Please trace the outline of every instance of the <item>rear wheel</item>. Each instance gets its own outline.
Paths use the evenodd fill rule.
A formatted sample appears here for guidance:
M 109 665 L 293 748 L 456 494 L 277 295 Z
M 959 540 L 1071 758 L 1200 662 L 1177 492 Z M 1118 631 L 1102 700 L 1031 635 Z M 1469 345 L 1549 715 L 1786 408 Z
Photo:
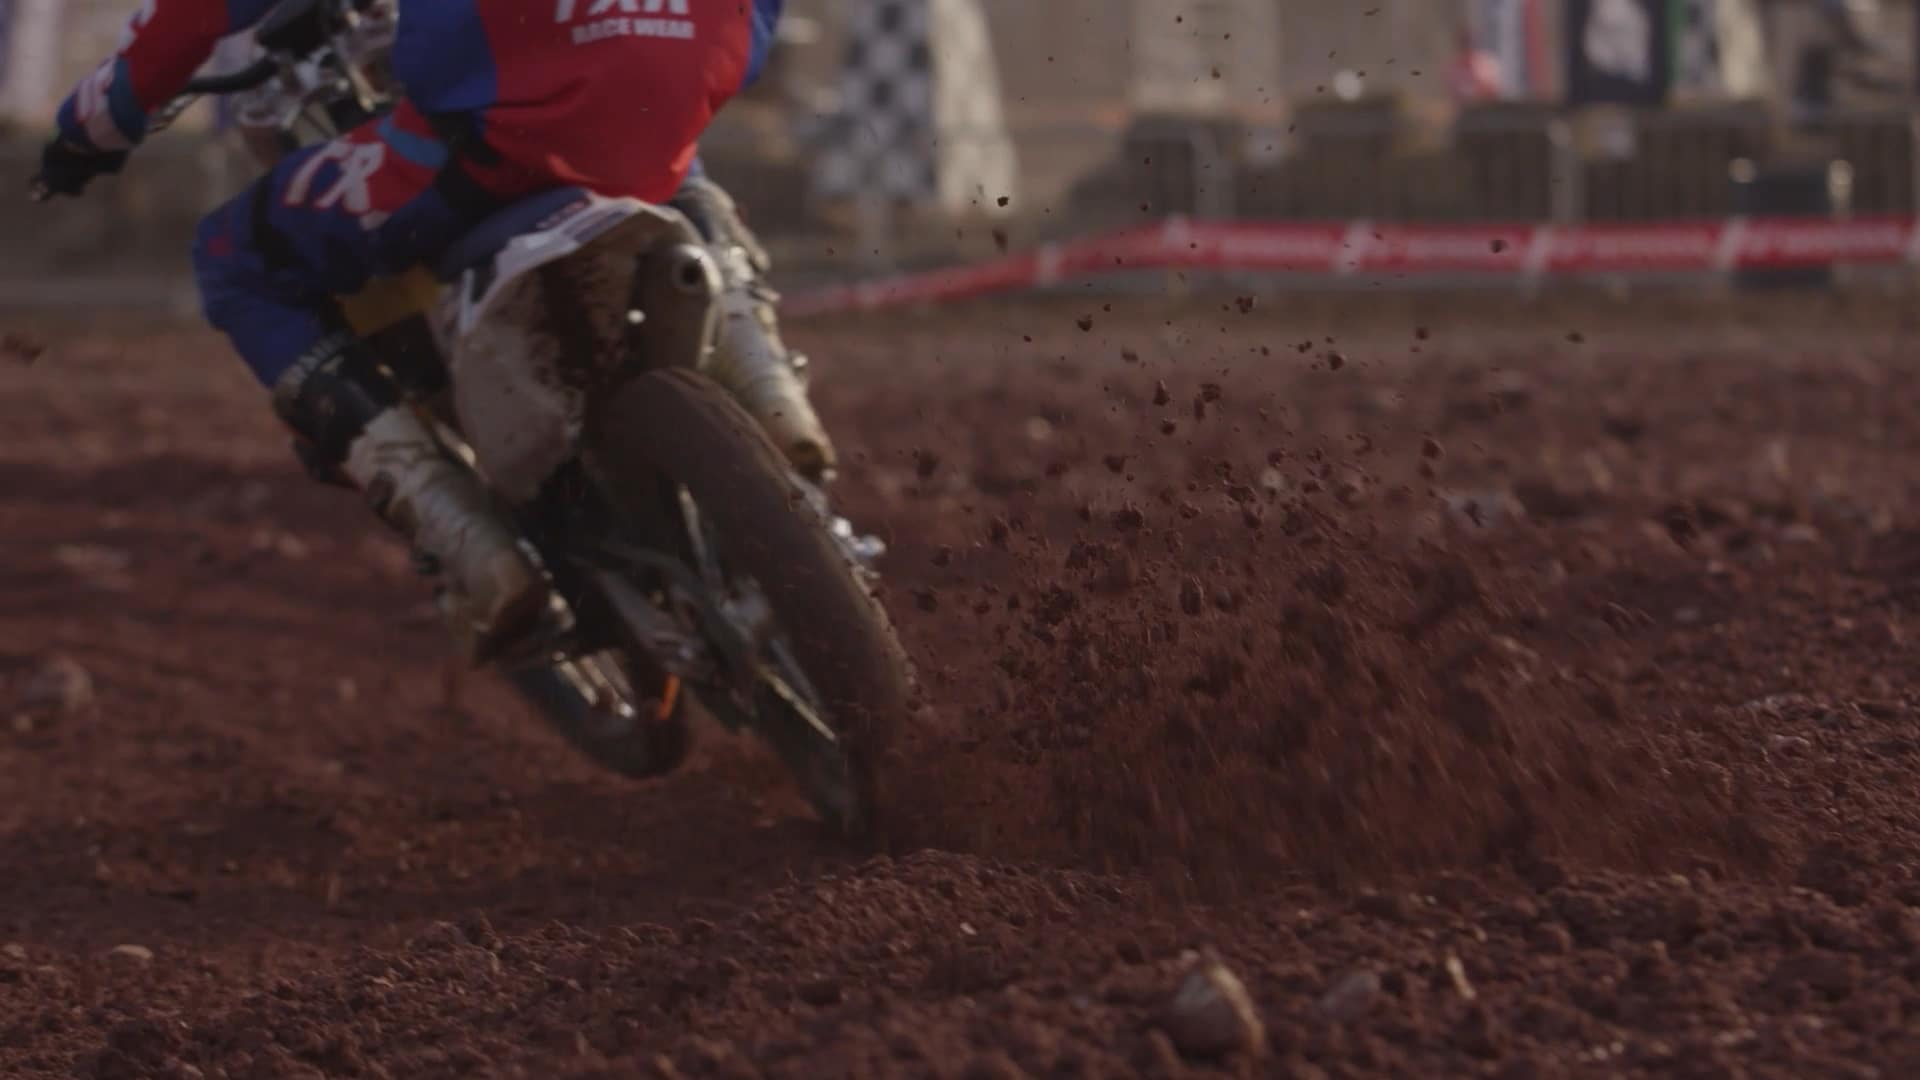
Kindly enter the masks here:
M 786 764 L 828 824 L 852 837 L 868 834 L 876 821 L 876 763 L 912 710 L 909 665 L 885 612 L 870 594 L 826 518 L 794 479 L 782 455 L 738 404 L 704 375 L 684 369 L 661 369 L 633 378 L 602 407 L 590 439 L 590 462 L 603 493 L 626 517 L 657 520 L 664 509 L 680 511 L 696 545 L 712 542 L 724 577 L 724 594 L 710 599 L 731 614 L 763 603 L 768 617 L 740 619 L 758 626 L 747 654 L 732 649 L 724 688 Z M 662 508 L 663 483 L 691 507 Z M 703 689 L 702 700 L 718 711 L 718 696 Z

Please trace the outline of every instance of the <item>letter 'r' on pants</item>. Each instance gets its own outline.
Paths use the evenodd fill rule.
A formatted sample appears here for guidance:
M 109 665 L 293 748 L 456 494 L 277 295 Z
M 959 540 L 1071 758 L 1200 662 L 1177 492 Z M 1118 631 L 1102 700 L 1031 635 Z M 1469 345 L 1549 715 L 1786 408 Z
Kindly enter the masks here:
M 456 207 L 434 184 L 449 151 L 416 109 L 404 103 L 391 115 L 289 156 L 248 190 L 208 216 L 199 226 L 193 262 L 207 320 L 226 335 L 260 381 L 271 389 L 294 362 L 338 326 L 328 323 L 335 296 L 355 294 L 374 276 L 401 272 L 443 251 L 484 216 L 484 207 Z

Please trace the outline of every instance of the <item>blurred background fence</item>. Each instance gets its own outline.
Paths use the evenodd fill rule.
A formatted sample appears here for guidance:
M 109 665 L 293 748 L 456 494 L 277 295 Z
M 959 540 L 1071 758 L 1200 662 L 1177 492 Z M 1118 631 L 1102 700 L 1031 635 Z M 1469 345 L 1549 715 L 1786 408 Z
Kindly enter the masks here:
M 1914 4 L 1852 0 L 889 0 L 789 0 L 792 17 L 766 81 L 724 116 L 703 147 L 711 171 L 735 193 L 793 281 L 829 280 L 989 257 L 1001 250 L 1180 215 L 1204 220 L 1483 223 L 1663 222 L 1755 213 L 1913 215 L 1917 212 Z M 253 168 L 204 115 L 144 148 L 135 167 L 85 203 L 44 207 L 0 199 L 0 273 L 14 296 L 55 278 L 180 274 L 194 220 L 253 176 Z M 0 176 L 23 186 L 58 94 L 110 48 L 130 4 L 94 0 L 0 0 L 0 99 L 10 132 L 0 138 Z

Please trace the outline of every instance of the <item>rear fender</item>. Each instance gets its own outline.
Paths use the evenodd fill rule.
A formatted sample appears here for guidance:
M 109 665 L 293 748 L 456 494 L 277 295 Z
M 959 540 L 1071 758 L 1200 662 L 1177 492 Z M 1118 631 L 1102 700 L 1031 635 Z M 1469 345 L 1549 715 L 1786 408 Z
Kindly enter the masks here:
M 588 195 L 560 210 L 502 248 L 490 262 L 466 272 L 443 296 L 434 321 L 452 380 L 454 408 L 482 469 L 499 492 L 517 504 L 531 500 L 555 470 L 576 455 L 594 403 L 637 367 L 699 366 L 713 347 L 718 271 L 690 223 L 678 211 L 630 199 L 611 199 Z

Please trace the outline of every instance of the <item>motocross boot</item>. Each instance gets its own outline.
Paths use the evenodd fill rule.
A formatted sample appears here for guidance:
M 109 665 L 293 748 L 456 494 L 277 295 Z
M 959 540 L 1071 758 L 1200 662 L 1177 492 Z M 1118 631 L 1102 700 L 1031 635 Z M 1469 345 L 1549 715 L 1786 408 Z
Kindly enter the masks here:
M 378 515 L 410 541 L 422 565 L 438 577 L 441 605 L 462 648 L 474 663 L 484 662 L 531 629 L 548 607 L 547 580 L 520 546 L 517 535 L 498 514 L 486 487 L 470 469 L 450 457 L 363 345 L 348 333 L 329 336 L 300 360 L 274 388 L 275 411 L 306 441 L 301 451 L 310 468 L 332 480 L 343 477 L 360 490 Z
M 781 337 L 777 315 L 778 295 L 762 280 L 770 267 L 770 257 L 743 221 L 733 200 L 720 186 L 703 177 L 689 178 L 670 204 L 687 215 L 718 254 L 723 276 L 717 345 L 705 371 L 744 406 L 799 473 L 818 484 L 831 477 L 837 461 L 833 444 L 808 397 L 804 375 L 806 358 L 790 351 Z

